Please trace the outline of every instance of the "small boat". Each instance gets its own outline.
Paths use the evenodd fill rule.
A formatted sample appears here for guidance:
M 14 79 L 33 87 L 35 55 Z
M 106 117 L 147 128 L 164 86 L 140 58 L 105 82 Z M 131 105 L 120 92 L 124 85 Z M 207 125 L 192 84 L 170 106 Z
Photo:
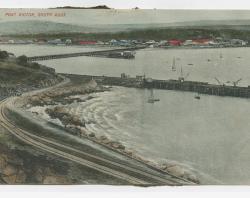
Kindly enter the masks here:
M 208 59 L 206 60 L 209 62 L 212 60 Z
M 172 65 L 172 71 L 176 71 L 176 70 L 175 57 L 174 57 Z
M 148 103 L 154 103 L 160 101 L 160 99 L 148 99 Z
M 194 96 L 195 99 L 200 100 L 201 96 L 200 98 L 199 92 L 198 94 Z
M 154 103 L 160 101 L 160 99 L 156 98 L 154 98 L 153 88 L 152 90 L 151 88 L 150 93 L 150 97 L 149 97 L 147 102 L 150 103 Z
M 192 66 L 194 64 L 190 63 L 188 65 Z
M 196 95 L 194 98 L 199 100 L 200 98 L 200 96 Z
M 236 57 L 240 59 L 242 57 L 238 56 L 240 57 Z

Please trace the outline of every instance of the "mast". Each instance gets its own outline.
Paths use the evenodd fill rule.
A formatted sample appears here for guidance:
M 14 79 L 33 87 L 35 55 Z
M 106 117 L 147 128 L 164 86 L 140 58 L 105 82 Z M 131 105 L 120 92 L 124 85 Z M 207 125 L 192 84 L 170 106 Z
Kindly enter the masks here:
M 221 52 L 220 55 L 221 60 L 223 57 Z
M 175 58 L 176 57 L 174 57 L 172 65 L 172 71 L 176 71 Z
M 150 99 L 153 100 L 154 98 L 153 88 L 151 88 L 150 91 Z

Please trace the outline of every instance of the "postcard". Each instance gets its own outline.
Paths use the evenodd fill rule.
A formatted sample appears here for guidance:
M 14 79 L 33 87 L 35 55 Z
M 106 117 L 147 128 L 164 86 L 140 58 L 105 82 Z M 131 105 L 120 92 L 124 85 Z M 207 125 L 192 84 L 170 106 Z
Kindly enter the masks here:
M 36 9 L 0 8 L 0 184 L 96 185 L 157 186 L 235 185 L 250 185 L 249 107 L 250 89 L 249 67 L 250 57 L 250 12 L 245 10 L 183 10 L 141 9 L 137 7 L 130 9 L 116 9 L 103 5 L 92 7 L 77 7 L 71 6 Z

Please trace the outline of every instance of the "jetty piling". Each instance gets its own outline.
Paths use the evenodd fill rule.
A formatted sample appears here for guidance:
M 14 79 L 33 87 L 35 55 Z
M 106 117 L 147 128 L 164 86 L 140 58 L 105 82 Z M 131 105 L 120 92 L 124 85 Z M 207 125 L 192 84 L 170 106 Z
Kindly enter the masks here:
M 142 47 L 123 48 L 108 50 L 85 52 L 72 53 L 62 54 L 47 55 L 28 57 L 27 60 L 30 61 L 41 61 L 55 59 L 67 58 L 74 57 L 84 56 L 97 57 L 114 58 L 131 59 L 135 58 L 134 53 L 134 51 L 146 48 L 145 46 L 140 46 Z M 130 52 L 132 53 L 129 53 Z
M 93 79 L 99 84 L 113 86 L 120 86 L 137 88 L 158 89 L 167 90 L 184 91 L 210 95 L 221 96 L 237 97 L 244 98 L 250 98 L 250 86 L 246 87 L 235 86 L 221 85 L 210 84 L 206 82 L 191 81 L 169 80 L 155 80 L 157 79 L 146 80 L 146 78 L 142 76 L 138 76 L 134 78 L 124 75 L 120 77 L 96 76 L 86 75 L 64 74 L 64 75 L 69 77 L 80 78 L 87 81 Z

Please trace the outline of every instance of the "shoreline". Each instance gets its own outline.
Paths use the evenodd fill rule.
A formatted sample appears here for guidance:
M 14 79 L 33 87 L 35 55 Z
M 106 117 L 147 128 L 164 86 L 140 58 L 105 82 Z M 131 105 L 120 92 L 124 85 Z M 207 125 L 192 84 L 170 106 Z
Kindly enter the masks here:
M 33 46 L 37 46 L 54 47 L 61 47 L 65 48 L 69 47 L 86 48 L 92 48 L 96 49 L 100 48 L 111 49 L 122 49 L 126 50 L 128 48 L 141 47 L 141 45 L 137 46 L 131 46 L 127 47 L 121 46 L 103 45 L 60 45 L 44 44 L 30 43 L 32 44 L 26 43 L 28 44 L 8 43 L 0 43 L 0 45 L 13 46 L 29 46 L 29 45 Z M 223 49 L 242 48 L 250 48 L 250 45 L 245 45 L 247 46 L 173 46 L 157 47 L 145 47 L 145 49 L 151 49 L 149 50 L 156 49 L 169 50 L 174 49 L 172 50 L 181 49 L 204 49 Z
M 166 174 L 169 174 L 179 179 L 182 179 L 196 183 L 199 183 L 199 180 L 193 175 L 191 175 L 181 169 L 181 166 L 176 164 L 171 164 L 159 165 L 146 159 L 145 159 L 141 156 L 139 156 L 134 153 L 128 147 L 128 151 L 119 141 L 112 141 L 114 140 L 108 138 L 104 135 L 97 137 L 95 133 L 89 132 L 84 126 L 83 124 L 81 127 L 81 122 L 73 117 L 70 117 L 71 120 L 74 120 L 74 122 L 64 123 L 64 126 L 57 123 L 51 122 L 47 120 L 47 121 L 49 125 L 53 125 L 58 128 L 65 131 L 70 134 L 77 137 L 81 138 L 85 138 L 110 150 L 119 154 L 130 158 L 144 164 L 149 167 Z M 56 116 L 53 118 L 58 119 L 59 119 L 62 124 L 62 117 L 66 116 L 65 112 L 61 109 L 56 109 L 60 113 L 64 113 L 65 114 L 63 116 Z M 42 104 L 45 106 L 50 106 L 52 100 L 44 99 L 49 103 L 47 104 Z M 90 93 L 85 93 L 87 94 L 82 94 L 88 97 Z M 71 92 L 71 96 L 74 96 L 78 94 L 72 94 Z M 55 107 L 53 108 L 56 108 L 58 104 L 56 105 L 54 102 Z M 53 119 L 50 114 L 50 119 Z M 69 103 L 73 101 L 68 101 Z M 108 90 L 103 90 L 106 91 L 110 91 Z M 67 103 L 63 105 L 67 105 Z M 31 106 L 29 105 L 29 107 L 33 107 Z M 27 108 L 23 107 L 24 109 Z

